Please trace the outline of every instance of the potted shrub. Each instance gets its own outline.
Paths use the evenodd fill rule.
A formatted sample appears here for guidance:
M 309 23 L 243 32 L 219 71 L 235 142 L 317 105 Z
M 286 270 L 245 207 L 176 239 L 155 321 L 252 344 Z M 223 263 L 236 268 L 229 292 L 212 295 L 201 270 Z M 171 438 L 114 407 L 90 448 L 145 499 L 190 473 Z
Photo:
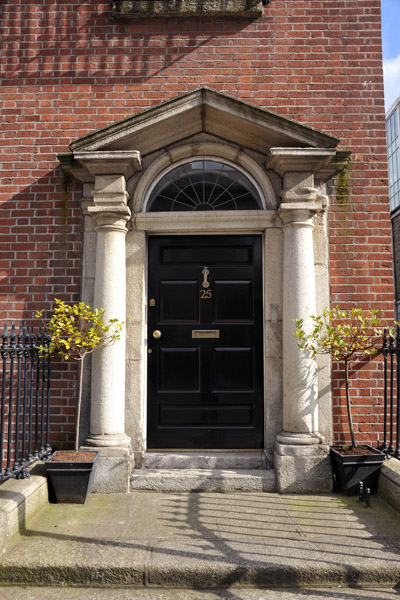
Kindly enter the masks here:
M 54 453 L 46 463 L 48 473 L 51 480 L 56 498 L 58 502 L 65 502 L 84 503 L 87 497 L 93 472 L 99 453 L 94 451 L 79 451 L 79 438 L 82 397 L 83 367 L 86 356 L 99 348 L 113 343 L 119 339 L 122 328 L 124 324 L 115 319 L 104 322 L 104 309 L 96 309 L 82 302 L 69 305 L 59 299 L 55 299 L 55 308 L 48 323 L 43 320 L 43 310 L 36 311 L 35 317 L 41 319 L 51 340 L 48 347 L 40 346 L 39 351 L 43 354 L 60 357 L 64 361 L 77 361 L 79 365 L 78 394 L 76 416 L 76 427 L 74 451 L 59 451 Z
M 344 373 L 347 414 L 351 441 L 343 446 L 331 446 L 330 451 L 333 472 L 338 489 L 351 494 L 358 493 L 360 481 L 374 493 L 376 494 L 380 467 L 385 457 L 384 453 L 365 444 L 360 445 L 356 443 L 353 423 L 352 404 L 350 394 L 350 380 L 349 367 L 350 363 L 378 353 L 382 346 L 383 326 L 380 310 L 363 310 L 359 308 L 344 310 L 337 306 L 330 310 L 326 308 L 320 315 L 310 317 L 312 326 L 306 330 L 302 319 L 295 319 L 296 329 L 295 334 L 298 339 L 298 346 L 301 350 L 311 352 L 312 357 L 318 354 L 330 354 L 334 360 L 338 361 L 343 365 Z M 389 328 L 392 336 L 394 328 Z

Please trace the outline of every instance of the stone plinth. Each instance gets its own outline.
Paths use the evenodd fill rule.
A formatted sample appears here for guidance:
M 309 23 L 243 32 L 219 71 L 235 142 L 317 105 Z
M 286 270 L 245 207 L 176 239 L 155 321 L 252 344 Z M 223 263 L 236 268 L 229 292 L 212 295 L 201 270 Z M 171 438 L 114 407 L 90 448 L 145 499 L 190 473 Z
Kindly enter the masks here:
M 113 16 L 118 19 L 122 18 L 161 17 L 232 17 L 247 17 L 260 18 L 263 14 L 263 3 L 259 0 L 147 0 L 113 0 Z

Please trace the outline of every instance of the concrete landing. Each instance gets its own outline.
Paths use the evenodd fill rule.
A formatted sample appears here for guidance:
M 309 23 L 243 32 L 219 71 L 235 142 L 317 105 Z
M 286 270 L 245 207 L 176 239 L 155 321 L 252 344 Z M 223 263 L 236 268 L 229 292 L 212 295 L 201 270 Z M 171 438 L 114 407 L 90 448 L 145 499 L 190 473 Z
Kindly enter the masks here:
M 113 590 L 127 585 L 138 591 L 187 590 L 232 590 L 230 599 L 241 598 L 239 591 L 242 587 L 275 589 L 280 587 L 295 588 L 307 586 L 394 586 L 400 583 L 400 516 L 375 496 L 372 500 L 373 508 L 367 508 L 355 498 L 328 496 L 284 496 L 266 493 L 173 493 L 135 492 L 129 495 L 108 495 L 92 494 L 86 505 L 49 505 L 28 527 L 25 533 L 0 559 L 0 584 L 59 586 L 111 586 Z M 205 594 L 188 598 L 208 598 Z M 338 598 L 324 594 L 320 598 Z

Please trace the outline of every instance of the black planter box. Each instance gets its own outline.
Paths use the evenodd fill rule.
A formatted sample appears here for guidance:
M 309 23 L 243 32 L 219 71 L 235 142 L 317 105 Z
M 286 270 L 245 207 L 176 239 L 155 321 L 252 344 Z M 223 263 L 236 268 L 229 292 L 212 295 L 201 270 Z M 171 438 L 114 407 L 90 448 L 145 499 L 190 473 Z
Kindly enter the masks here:
M 46 464 L 47 473 L 50 478 L 56 499 L 58 503 L 75 503 L 84 504 L 88 495 L 94 470 L 99 455 L 98 451 L 92 461 L 84 462 L 75 462 L 71 461 L 55 462 L 47 461 Z
M 377 493 L 380 468 L 382 463 L 385 459 L 385 454 L 367 445 L 362 445 L 359 447 L 368 448 L 374 451 L 374 454 L 361 455 L 344 455 L 340 453 L 342 446 L 334 446 L 330 447 L 330 454 L 333 474 L 336 482 L 338 491 L 344 492 L 350 495 L 357 495 L 359 492 L 359 484 L 362 480 L 365 488 L 369 488 L 372 494 Z

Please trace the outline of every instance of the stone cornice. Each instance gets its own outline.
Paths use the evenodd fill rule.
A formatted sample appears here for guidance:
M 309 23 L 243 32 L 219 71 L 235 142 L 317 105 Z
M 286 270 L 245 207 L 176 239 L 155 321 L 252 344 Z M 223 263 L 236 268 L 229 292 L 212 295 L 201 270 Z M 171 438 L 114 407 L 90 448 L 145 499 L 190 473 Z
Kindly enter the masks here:
M 299 172 L 314 174 L 315 185 L 319 185 L 335 176 L 338 172 L 344 168 L 348 162 L 351 153 L 348 151 L 337 151 L 331 148 L 299 148 L 277 147 L 269 149 L 269 155 L 266 161 L 266 167 L 273 170 L 281 176 L 291 172 Z
M 67 172 L 80 181 L 85 183 L 94 182 L 96 175 L 121 175 L 128 179 L 136 172 L 141 171 L 142 167 L 141 162 L 141 156 L 139 151 L 122 150 L 120 151 L 84 151 L 67 154 L 62 154 L 58 156 L 62 169 Z
M 171 99 L 76 139 L 69 144 L 72 152 L 100 150 L 124 150 L 137 149 L 144 156 L 201 133 L 207 133 L 221 139 L 261 153 L 266 154 L 269 148 L 321 148 L 336 149 L 340 140 L 318 130 L 272 112 L 266 109 L 205 87 L 202 87 Z
M 271 148 L 266 163 L 267 168 L 273 170 L 281 176 L 288 172 L 306 172 L 315 173 L 328 165 L 335 156 L 336 152 L 334 149 L 326 148 Z

